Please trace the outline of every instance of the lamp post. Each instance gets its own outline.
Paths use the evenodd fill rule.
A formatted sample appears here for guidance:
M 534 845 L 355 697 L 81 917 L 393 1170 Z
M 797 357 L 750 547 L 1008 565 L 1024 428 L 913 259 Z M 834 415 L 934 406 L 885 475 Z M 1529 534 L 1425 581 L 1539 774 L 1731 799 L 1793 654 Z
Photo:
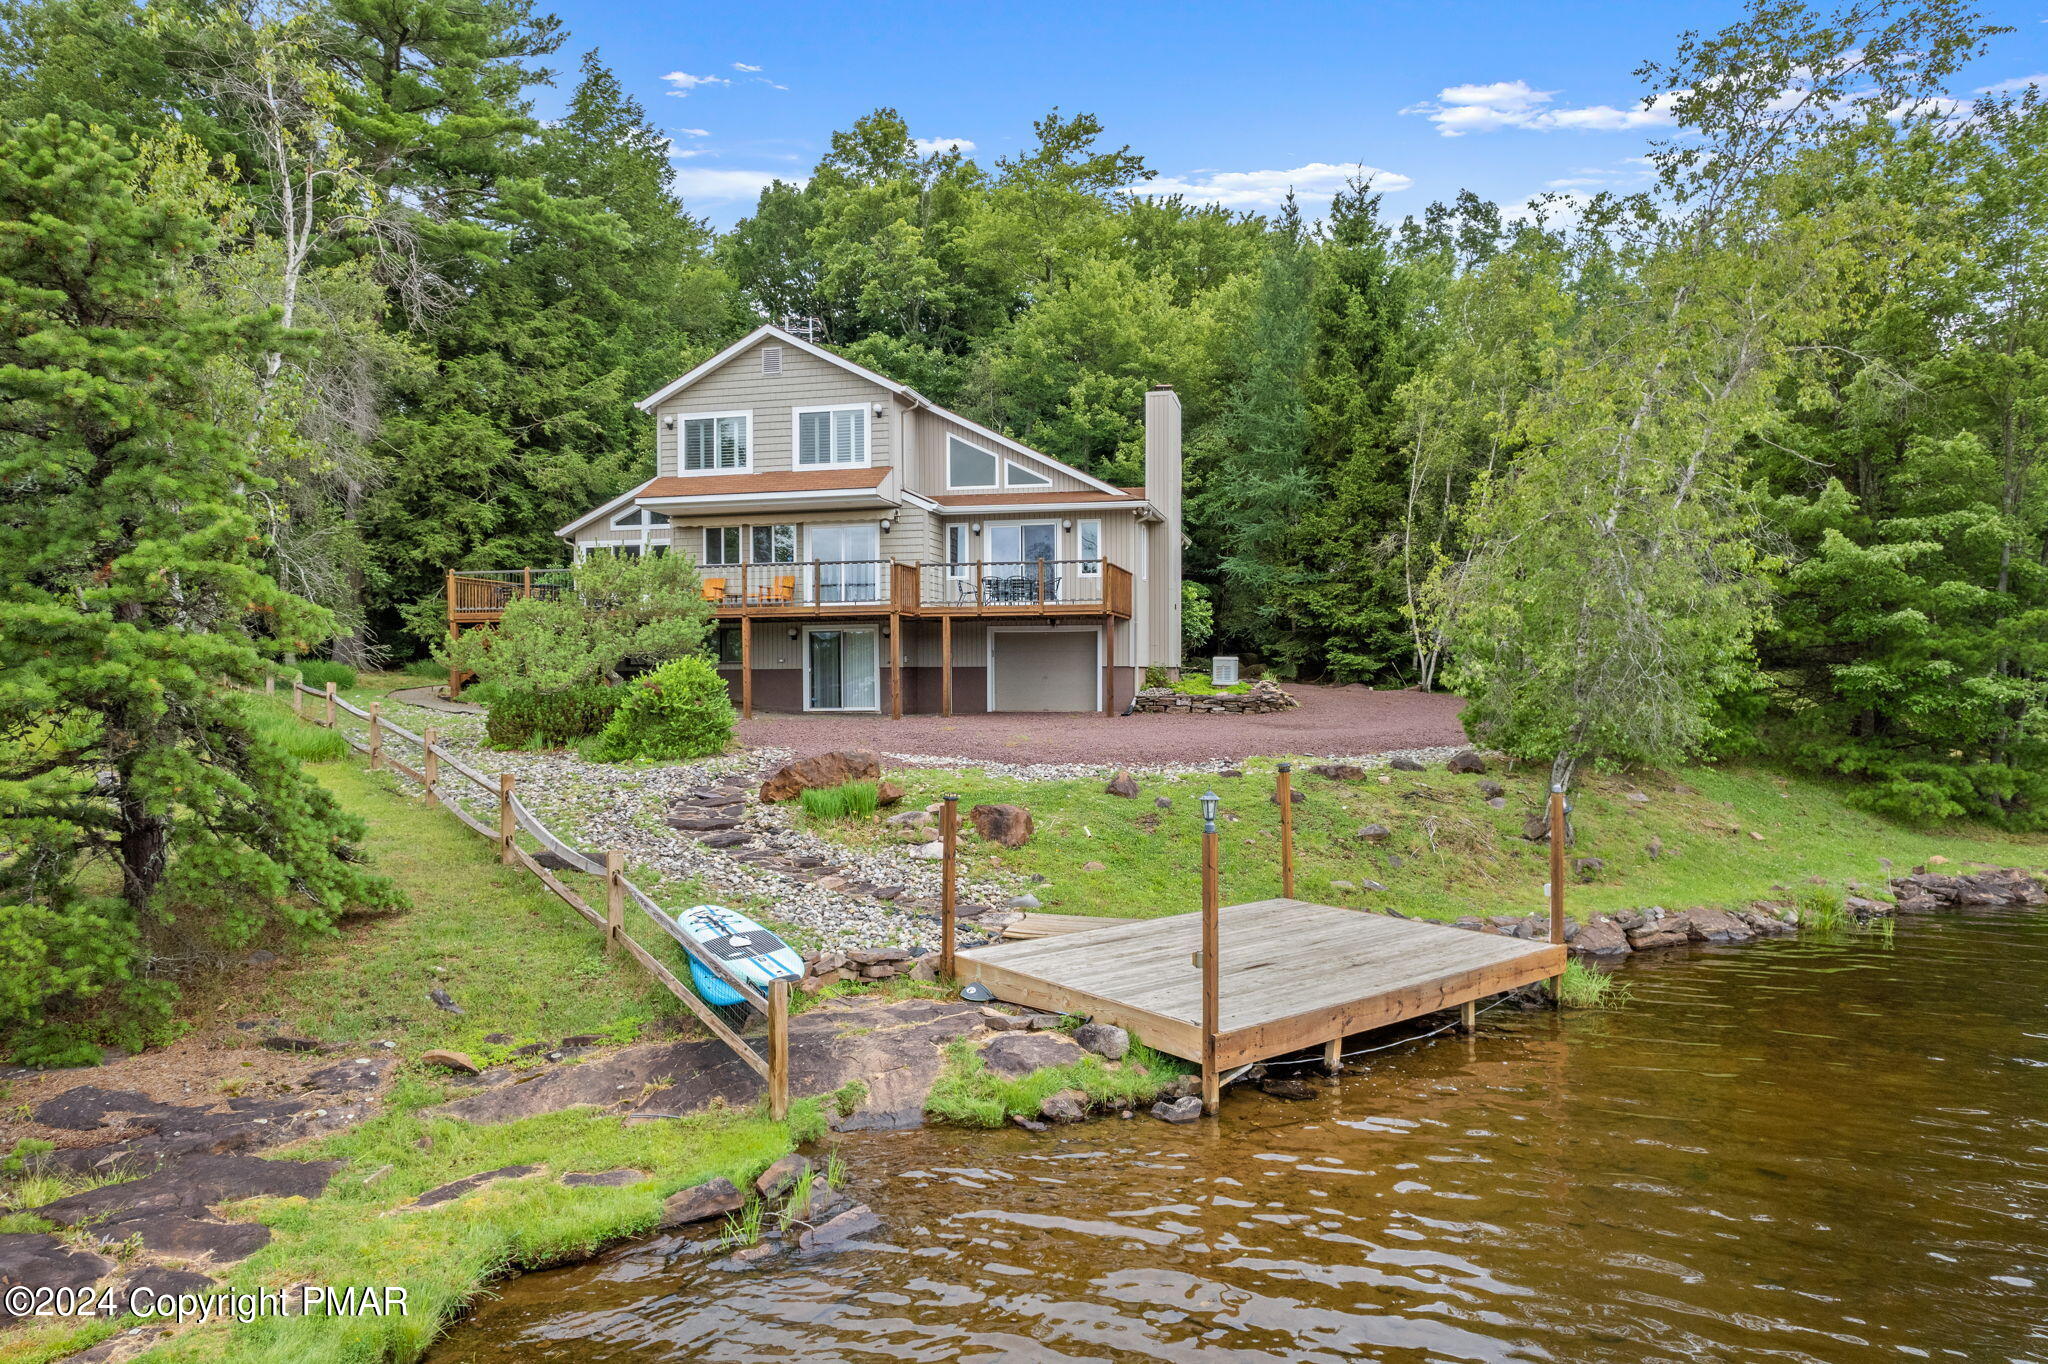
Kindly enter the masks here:
M 1200 804 L 1204 823 L 1201 859 L 1202 918 L 1201 923 L 1202 1020 L 1201 1095 L 1205 1113 L 1215 1114 L 1220 1102 L 1220 1077 L 1216 1058 L 1220 1020 L 1219 939 L 1220 899 L 1219 837 L 1216 823 L 1221 801 L 1212 790 L 1201 797 Z

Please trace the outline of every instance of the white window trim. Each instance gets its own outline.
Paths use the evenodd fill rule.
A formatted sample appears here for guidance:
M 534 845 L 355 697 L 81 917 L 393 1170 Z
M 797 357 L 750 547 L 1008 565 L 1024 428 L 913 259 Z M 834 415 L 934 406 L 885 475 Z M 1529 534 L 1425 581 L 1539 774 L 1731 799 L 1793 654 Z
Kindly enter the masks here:
M 879 714 L 881 710 L 881 674 L 884 658 L 879 626 L 836 624 L 804 625 L 800 643 L 802 702 L 804 713 L 817 713 Z M 819 630 L 834 630 L 844 632 L 865 631 L 876 635 L 875 660 L 876 667 L 875 684 L 877 703 L 870 707 L 814 707 L 811 703 L 811 668 L 809 642 L 812 633 Z
M 675 466 L 677 477 L 730 476 L 752 472 L 753 434 L 753 410 L 748 410 L 678 412 L 667 415 L 675 419 Z M 685 425 L 692 420 L 713 420 L 739 417 L 745 421 L 745 450 L 742 462 L 731 468 L 689 469 L 685 463 Z
M 956 581 L 971 581 L 973 574 L 973 537 L 970 524 L 964 521 L 945 523 L 943 530 L 944 539 L 943 550 L 947 561 L 946 576 Z M 953 536 L 958 533 L 963 552 L 956 555 L 953 551 Z
M 1104 658 L 1102 628 L 1094 625 L 1059 625 L 1051 627 L 1011 627 L 991 625 L 986 630 L 986 646 L 985 675 L 986 685 L 985 710 L 991 714 L 997 714 L 995 706 L 997 676 L 994 657 L 996 637 L 1001 634 L 1025 634 L 1041 636 L 1051 633 L 1090 633 L 1096 637 L 1096 652 L 1093 668 L 1094 680 L 1095 713 L 1103 709 Z M 1040 712 L 1013 712 L 1023 714 Z
M 766 521 L 744 523 L 742 546 L 749 564 L 800 564 L 804 546 L 804 524 L 799 521 Z M 757 558 L 754 552 L 753 534 L 759 530 L 772 530 L 785 526 L 792 530 L 791 544 L 793 559 L 786 561 Z
M 944 454 L 947 491 L 987 491 L 999 489 L 1003 458 L 995 452 L 949 432 Z M 955 442 L 988 456 L 991 462 L 993 481 L 985 484 L 957 484 L 952 481 L 952 446 Z
M 1057 490 L 1056 481 L 1048 474 L 1041 470 L 1034 469 L 1023 461 L 1006 458 L 1002 462 L 1001 474 L 1004 488 L 1020 488 L 1050 490 Z M 1021 469 L 1038 476 L 1043 481 L 1035 482 L 1018 482 L 1010 478 L 1011 469 Z
M 1079 562 L 1078 575 L 1084 577 L 1100 577 L 1104 557 L 1102 551 L 1102 521 L 1096 518 L 1086 518 L 1075 521 L 1074 540 L 1074 557 Z M 1093 526 L 1096 544 L 1096 555 L 1091 559 L 1083 549 L 1084 542 L 1082 533 L 1088 526 Z
M 700 553 L 698 561 L 701 568 L 739 568 L 744 565 L 749 544 L 749 538 L 746 527 L 738 525 L 707 525 L 698 527 L 698 546 L 701 552 L 709 548 L 705 537 L 714 533 L 722 536 L 729 531 L 736 532 L 735 540 L 739 557 L 733 560 L 711 563 L 706 555 Z
M 871 405 L 867 403 L 843 403 L 839 404 L 792 407 L 791 412 L 791 469 L 867 468 L 873 466 L 874 422 Z M 862 416 L 862 457 L 856 461 L 829 460 L 822 463 L 804 463 L 801 459 L 801 416 L 813 413 L 833 413 L 853 410 Z
M 654 530 L 665 530 L 668 523 L 667 514 L 653 509 L 635 506 L 623 509 L 614 515 L 608 524 L 611 529 L 639 530 L 643 528 Z M 644 512 L 642 520 L 637 524 L 628 524 L 627 518 Z M 662 517 L 660 522 L 653 522 L 652 517 Z

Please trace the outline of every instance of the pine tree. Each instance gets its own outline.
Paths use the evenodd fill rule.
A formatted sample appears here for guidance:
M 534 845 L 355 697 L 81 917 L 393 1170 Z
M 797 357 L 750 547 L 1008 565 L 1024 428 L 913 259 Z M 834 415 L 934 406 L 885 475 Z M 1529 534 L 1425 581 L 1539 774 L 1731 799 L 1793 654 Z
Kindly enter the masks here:
M 249 629 L 301 650 L 318 639 L 325 617 L 266 578 L 246 494 L 261 483 L 248 443 L 213 416 L 208 372 L 278 343 L 272 317 L 228 317 L 176 287 L 175 269 L 209 249 L 207 220 L 169 188 L 142 184 L 132 151 L 55 116 L 0 132 L 0 563 L 0 800 L 0 988 L 0 1033 L 43 1060 L 62 1053 L 53 1039 L 68 1008 L 109 991 L 160 1007 L 170 992 L 150 961 L 245 944 L 268 928 L 322 929 L 350 903 L 392 904 L 395 893 L 353 864 L 360 827 L 254 727 L 238 687 L 260 682 L 264 665 Z

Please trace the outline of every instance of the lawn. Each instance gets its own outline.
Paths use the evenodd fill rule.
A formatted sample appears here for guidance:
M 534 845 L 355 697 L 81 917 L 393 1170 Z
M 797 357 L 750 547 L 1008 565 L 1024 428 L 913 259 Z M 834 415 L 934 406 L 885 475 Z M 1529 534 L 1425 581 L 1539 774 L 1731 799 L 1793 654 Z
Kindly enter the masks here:
M 2035 866 L 2048 864 L 2048 836 L 2005 835 L 1982 827 L 1915 831 L 1851 808 L 1841 786 L 1752 768 L 1716 767 L 1587 779 L 1574 796 L 1575 858 L 1600 858 L 1605 866 L 1574 877 L 1567 902 L 1575 914 L 1655 904 L 1673 908 L 1744 903 L 1814 878 L 1881 888 L 1888 858 L 1899 871 L 1933 857 Z M 1199 907 L 1200 794 L 1212 787 L 1222 799 L 1222 876 L 1226 904 L 1281 893 L 1273 760 L 1242 764 L 1244 775 L 1145 776 L 1136 799 L 1106 795 L 1100 779 L 1030 783 L 970 771 L 892 770 L 918 804 L 952 791 L 962 797 L 963 863 L 972 868 L 1042 875 L 1030 889 L 1049 913 L 1142 917 L 1183 912 Z M 1492 773 L 1507 789 L 1505 808 L 1494 810 L 1478 795 L 1476 776 L 1376 770 L 1360 781 L 1320 778 L 1298 763 L 1294 773 L 1297 894 L 1328 903 L 1391 908 L 1431 918 L 1540 912 L 1548 869 L 1546 845 L 1520 838 L 1525 818 L 1544 808 L 1546 772 Z M 965 813 L 976 803 L 1020 803 L 1034 814 L 1036 833 L 1024 847 L 1006 850 L 973 838 Z M 882 830 L 868 824 L 832 831 L 851 841 L 880 842 Z M 1388 832 L 1378 841 L 1362 832 L 1375 823 Z

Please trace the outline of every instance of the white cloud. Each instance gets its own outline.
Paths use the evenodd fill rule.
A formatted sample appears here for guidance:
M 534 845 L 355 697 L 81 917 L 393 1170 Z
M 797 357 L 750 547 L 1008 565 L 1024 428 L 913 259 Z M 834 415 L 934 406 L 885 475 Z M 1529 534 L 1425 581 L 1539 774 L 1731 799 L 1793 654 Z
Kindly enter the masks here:
M 761 170 L 699 168 L 681 165 L 676 170 L 674 182 L 676 189 L 687 202 L 716 201 L 753 201 L 765 187 L 778 179 L 801 185 L 804 179 Z
M 1976 93 L 1983 94 L 1994 94 L 2015 93 L 2032 86 L 2048 87 L 2048 72 L 2006 80 L 1977 88 Z
M 1552 106 L 1558 92 L 1541 90 L 1519 80 L 1464 84 L 1443 88 L 1436 98 L 1402 108 L 1401 113 L 1425 115 L 1446 138 L 1511 128 L 1540 130 L 1615 131 L 1667 126 L 1674 122 L 1669 108 L 1675 95 L 1659 95 L 1646 107 L 1640 104 L 1621 109 L 1606 104 L 1562 109 Z
M 694 75 L 680 70 L 665 74 L 662 79 L 673 87 L 667 93 L 675 97 L 684 97 L 699 88 L 714 85 L 730 85 L 730 80 L 723 77 L 708 75 Z
M 752 78 L 754 82 L 766 85 L 775 90 L 787 91 L 790 87 L 785 84 L 779 83 L 762 76 L 756 76 Z
M 1412 177 L 1357 163 L 1316 163 L 1285 170 L 1227 171 L 1194 172 L 1179 178 L 1163 177 L 1126 187 L 1129 193 L 1145 196 L 1181 195 L 1193 201 L 1213 203 L 1230 209 L 1267 209 L 1282 206 L 1290 189 L 1302 200 L 1313 200 L 1336 193 L 1351 179 L 1369 179 L 1377 190 L 1396 191 L 1412 187 Z
M 696 138 L 709 137 L 709 130 L 687 127 L 678 127 L 671 130 L 680 135 Z
M 762 66 L 749 64 L 742 62 L 736 61 L 732 63 L 732 69 L 742 72 L 751 73 L 755 73 L 760 72 L 763 68 Z
M 964 154 L 976 150 L 976 144 L 971 140 L 963 138 L 915 138 L 912 143 L 914 149 L 920 157 L 928 157 L 941 152 L 956 151 Z

